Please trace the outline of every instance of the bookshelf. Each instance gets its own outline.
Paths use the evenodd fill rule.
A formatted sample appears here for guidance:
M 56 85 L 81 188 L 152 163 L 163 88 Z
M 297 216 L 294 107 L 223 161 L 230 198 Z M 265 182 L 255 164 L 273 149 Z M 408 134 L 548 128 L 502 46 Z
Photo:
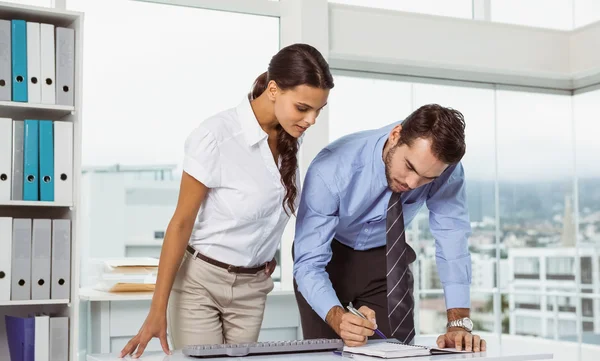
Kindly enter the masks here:
M 73 123 L 73 167 L 72 171 L 73 191 L 73 202 L 68 204 L 59 202 L 25 201 L 0 201 L 0 217 L 29 218 L 69 219 L 71 223 L 71 237 L 70 282 L 69 299 L 9 301 L 0 301 L 0 360 L 10 360 L 4 316 L 9 315 L 26 317 L 33 313 L 45 313 L 55 316 L 69 316 L 69 361 L 78 361 L 79 339 L 79 271 L 81 223 L 80 192 L 81 177 L 82 93 L 83 37 L 83 14 L 78 12 L 0 2 L 0 19 L 6 20 L 19 19 L 32 22 L 51 24 L 57 27 L 73 28 L 75 32 L 75 47 L 74 102 L 72 106 L 49 104 L 39 104 L 5 101 L 0 101 L 0 117 L 18 120 L 29 119 L 45 119 Z
M 50 300 L 34 300 L 12 301 L 0 301 L 0 306 L 23 306 L 30 305 L 28 306 L 35 305 L 68 305 L 70 300 L 66 299 L 52 299 Z
M 9 101 L 0 101 L 0 117 L 25 117 L 23 116 L 35 117 L 35 119 L 42 119 L 55 118 L 55 120 L 60 120 L 64 117 L 73 113 L 75 108 L 74 106 L 43 104 L 22 103 Z
M 72 203 L 49 202 L 47 201 L 17 201 L 14 200 L 10 201 L 0 202 L 0 207 L 5 207 L 9 206 L 20 207 L 18 206 L 25 207 L 72 207 Z

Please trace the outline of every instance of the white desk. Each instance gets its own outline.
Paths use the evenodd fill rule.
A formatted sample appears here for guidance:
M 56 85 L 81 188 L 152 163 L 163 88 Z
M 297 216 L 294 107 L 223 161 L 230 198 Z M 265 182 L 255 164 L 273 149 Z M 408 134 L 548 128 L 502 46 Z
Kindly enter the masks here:
M 99 291 L 89 288 L 80 288 L 80 301 L 87 301 L 87 329 L 86 354 L 99 353 L 106 354 L 120 351 L 129 339 L 137 334 L 147 315 L 152 297 L 152 292 L 111 293 Z M 301 338 L 301 330 L 299 313 L 293 291 L 274 290 L 268 295 L 263 323 L 259 340 L 284 340 Z M 148 351 L 157 351 L 161 350 L 159 339 L 152 339 L 148 346 Z
M 137 360 L 144 361 L 188 361 L 192 360 L 203 361 L 224 361 L 229 360 L 246 361 L 268 361 L 285 359 L 287 361 L 329 361 L 352 360 L 351 354 L 346 354 L 339 356 L 330 352 L 307 353 L 295 354 L 260 356 L 252 356 L 229 358 L 193 358 L 185 356 L 179 351 L 174 351 L 172 355 L 166 355 L 162 352 L 156 352 L 146 353 Z M 460 360 L 471 360 L 475 359 L 483 361 L 519 361 L 542 360 L 551 360 L 553 356 L 552 352 L 542 353 L 538 353 L 520 354 L 499 348 L 492 348 L 485 352 L 475 353 L 466 353 L 416 357 L 395 359 L 399 361 L 437 361 Z M 88 355 L 87 361 L 119 361 L 118 355 L 102 354 L 100 355 Z M 417 337 L 414 343 L 429 345 L 434 340 L 428 337 L 421 338 Z M 378 358 L 373 358 L 374 361 L 383 360 Z M 131 358 L 126 357 L 127 360 Z

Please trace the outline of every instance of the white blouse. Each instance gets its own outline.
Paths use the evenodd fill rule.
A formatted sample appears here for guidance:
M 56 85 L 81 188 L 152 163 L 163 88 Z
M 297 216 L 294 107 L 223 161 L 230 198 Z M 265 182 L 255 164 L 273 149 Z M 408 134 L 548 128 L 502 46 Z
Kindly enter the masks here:
M 189 243 L 197 250 L 208 257 L 236 266 L 248 267 L 257 266 L 273 259 L 289 217 L 285 212 L 282 203 L 285 193 L 285 188 L 281 182 L 281 176 L 268 144 L 268 135 L 262 130 L 246 97 L 238 106 L 219 113 L 203 121 L 186 139 L 183 170 L 190 175 L 210 188 L 205 199 L 200 208 Z M 298 196 L 295 201 L 298 205 L 300 190 L 300 179 L 297 171 Z

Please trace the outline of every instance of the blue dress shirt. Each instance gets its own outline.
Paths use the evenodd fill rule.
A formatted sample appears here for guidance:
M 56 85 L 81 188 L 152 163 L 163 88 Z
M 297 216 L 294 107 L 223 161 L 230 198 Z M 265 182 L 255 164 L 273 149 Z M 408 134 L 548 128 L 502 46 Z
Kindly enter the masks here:
M 311 163 L 305 178 L 297 217 L 294 250 L 295 255 L 294 276 L 300 292 L 320 317 L 324 319 L 331 308 L 340 304 L 325 268 L 331 259 L 331 242 L 333 238 L 356 250 L 364 250 L 384 246 L 386 242 L 385 232 L 387 207 L 391 192 L 387 185 L 382 152 L 391 130 L 396 123 L 383 128 L 355 133 L 339 139 L 322 150 Z M 471 259 L 468 248 L 468 239 L 471 233 L 467 205 L 463 167 L 460 163 L 449 167 L 433 182 L 402 194 L 405 227 L 410 223 L 425 202 L 430 212 L 429 222 L 431 232 L 435 240 L 438 272 L 443 286 L 447 308 L 470 308 Z

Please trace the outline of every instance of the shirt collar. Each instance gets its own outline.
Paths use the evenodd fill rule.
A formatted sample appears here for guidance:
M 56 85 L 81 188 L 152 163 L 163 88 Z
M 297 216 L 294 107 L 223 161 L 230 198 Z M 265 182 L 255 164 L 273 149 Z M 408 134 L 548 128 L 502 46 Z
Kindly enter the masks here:
M 303 142 L 303 139 L 306 133 L 305 131 L 301 136 L 297 138 L 298 144 L 298 146 L 301 146 Z
M 262 140 L 268 137 L 267 133 L 261 128 L 251 106 L 250 101 L 246 96 L 243 101 L 236 107 L 236 110 L 240 124 L 248 145 L 252 146 L 256 144 Z
M 389 186 L 388 185 L 386 176 L 385 171 L 385 164 L 383 158 L 383 149 L 389 136 L 389 132 L 387 132 L 379 137 L 375 144 L 373 155 L 373 160 L 374 184 L 379 187 L 385 188 Z

